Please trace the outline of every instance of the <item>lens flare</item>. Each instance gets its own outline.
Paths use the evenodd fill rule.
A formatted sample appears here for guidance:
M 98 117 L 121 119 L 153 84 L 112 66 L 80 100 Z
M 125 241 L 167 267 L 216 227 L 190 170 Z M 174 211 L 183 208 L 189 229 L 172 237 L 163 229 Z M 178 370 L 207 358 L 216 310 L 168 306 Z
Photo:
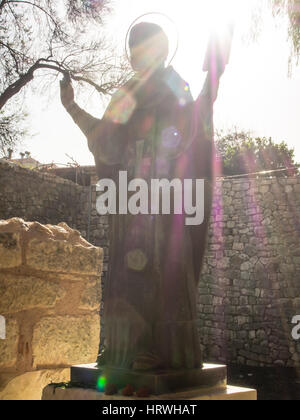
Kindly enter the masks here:
M 98 392 L 105 392 L 105 389 L 107 382 L 106 378 L 104 376 L 100 376 L 102 377 L 99 377 L 97 381 L 97 385 L 96 387 Z
M 136 108 L 137 104 L 136 100 L 134 99 L 133 95 L 126 91 L 127 90 L 122 88 L 116 92 L 111 101 L 107 109 L 105 116 L 107 119 L 117 124 L 124 124 L 128 123 L 134 112 Z
M 182 137 L 176 127 L 172 126 L 168 127 L 163 130 L 162 131 L 162 141 L 163 147 L 171 149 L 176 149 L 182 141 Z

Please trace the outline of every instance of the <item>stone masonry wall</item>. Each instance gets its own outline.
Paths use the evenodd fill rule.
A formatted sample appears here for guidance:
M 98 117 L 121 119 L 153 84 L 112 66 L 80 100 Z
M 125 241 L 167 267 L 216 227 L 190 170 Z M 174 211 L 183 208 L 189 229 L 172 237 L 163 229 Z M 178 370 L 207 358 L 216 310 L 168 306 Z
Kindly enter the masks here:
M 270 178 L 226 180 L 217 182 L 213 212 L 204 269 L 199 290 L 199 330 L 206 360 L 244 364 L 252 366 L 300 366 L 300 340 L 296 341 L 292 338 L 292 320 L 295 315 L 300 315 L 300 177 L 292 178 Z
M 198 307 L 200 335 L 206 360 L 263 366 L 276 365 L 292 366 L 300 365 L 300 343 L 292 339 L 292 318 L 300 313 L 300 177 L 284 178 L 262 178 L 223 179 L 217 182 L 205 264 L 199 289 Z M 81 232 L 93 244 L 104 248 L 103 285 L 107 268 L 108 252 L 108 217 L 98 217 L 96 210 L 96 188 L 81 187 L 59 178 L 9 166 L 0 162 L 0 219 L 16 216 L 31 220 L 54 224 L 64 221 Z
M 56 227 L 50 225 L 44 226 L 36 222 L 28 224 L 19 218 L 0 222 L 0 314 L 6 319 L 6 338 L 0 341 L 0 397 L 3 376 L 11 374 L 11 378 L 30 372 L 60 369 L 76 364 L 94 363 L 98 355 L 100 331 L 100 318 L 99 311 L 101 296 L 102 249 L 92 246 L 81 237 L 79 232 L 73 230 L 63 223 Z
M 98 217 L 96 210 L 96 186 L 84 187 L 67 180 L 48 174 L 22 168 L 18 166 L 10 164 L 6 161 L 0 159 L 0 221 L 14 217 L 18 217 L 28 221 L 36 221 L 42 224 L 49 224 L 56 225 L 62 222 L 67 223 L 72 228 L 79 230 L 81 234 L 86 240 L 94 245 L 102 248 L 104 253 L 104 258 L 102 282 L 103 289 L 107 273 L 108 257 L 108 217 Z

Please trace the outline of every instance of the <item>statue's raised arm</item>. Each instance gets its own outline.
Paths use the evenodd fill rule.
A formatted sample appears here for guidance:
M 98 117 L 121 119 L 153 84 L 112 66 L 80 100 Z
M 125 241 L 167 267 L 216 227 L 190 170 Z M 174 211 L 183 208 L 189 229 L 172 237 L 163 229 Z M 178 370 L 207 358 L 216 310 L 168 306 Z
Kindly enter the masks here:
M 208 46 L 203 67 L 203 71 L 207 72 L 207 76 L 202 90 L 197 100 L 199 110 L 203 116 L 209 118 L 212 113 L 214 104 L 218 96 L 220 83 L 220 79 L 224 72 L 229 62 L 231 51 L 234 30 L 234 26 L 228 26 L 222 37 L 214 35 L 211 36 Z
M 66 74 L 64 78 L 60 83 L 60 89 L 61 101 L 64 107 L 87 138 L 88 139 L 92 136 L 94 132 L 98 129 L 101 124 L 101 120 L 94 117 L 79 107 L 75 101 L 74 89 L 73 88 L 70 76 Z
M 110 171 L 109 168 L 119 164 L 122 156 L 122 142 L 120 142 L 120 125 L 107 118 L 99 119 L 94 117 L 82 109 L 75 101 L 74 89 L 73 88 L 70 77 L 66 75 L 60 83 L 61 101 L 66 110 L 83 133 L 87 139 L 89 149 L 94 156 L 98 175 L 100 177 L 106 177 Z

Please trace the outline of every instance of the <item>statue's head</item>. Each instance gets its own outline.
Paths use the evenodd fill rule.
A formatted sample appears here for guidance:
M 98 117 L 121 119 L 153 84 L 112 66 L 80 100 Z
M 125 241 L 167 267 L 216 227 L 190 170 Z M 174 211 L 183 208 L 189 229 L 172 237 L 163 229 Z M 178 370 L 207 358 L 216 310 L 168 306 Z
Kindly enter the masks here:
M 168 37 L 160 26 L 156 24 L 143 22 L 136 25 L 131 29 L 129 40 L 130 55 L 132 68 L 138 73 L 143 73 L 149 71 L 154 71 L 159 68 L 164 67 L 169 53 L 169 44 Z

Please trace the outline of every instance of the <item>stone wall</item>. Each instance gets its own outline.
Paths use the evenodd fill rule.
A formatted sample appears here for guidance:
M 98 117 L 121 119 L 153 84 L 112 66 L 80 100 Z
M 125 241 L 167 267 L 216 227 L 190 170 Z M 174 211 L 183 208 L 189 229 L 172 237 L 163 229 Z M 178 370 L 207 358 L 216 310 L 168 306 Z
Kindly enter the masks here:
M 50 174 L 22 168 L 16 165 L 10 164 L 6 161 L 0 159 L 0 221 L 14 217 L 18 217 L 28 221 L 36 221 L 42 224 L 49 224 L 56 225 L 62 222 L 67 223 L 72 228 L 80 231 L 81 235 L 89 242 L 103 249 L 104 257 L 102 284 L 103 289 L 107 273 L 108 257 L 108 217 L 98 217 L 96 210 L 96 186 L 86 187 L 81 186 L 69 181 Z
M 219 180 L 217 184 L 207 252 L 204 269 L 199 290 L 199 330 L 206 360 L 268 366 L 275 364 L 289 366 L 300 365 L 300 343 L 291 339 L 292 327 L 291 320 L 294 315 L 300 315 L 300 178 L 261 178 L 254 179 L 231 179 Z M 79 186 L 59 178 L 13 167 L 0 161 L 0 219 L 16 216 L 31 220 L 54 224 L 64 221 L 81 232 L 93 244 L 104 248 L 104 271 L 102 286 L 105 281 L 108 257 L 108 217 L 98 217 L 96 210 L 96 189 Z
M 6 319 L 6 339 L 0 341 L 0 399 L 7 396 L 7 389 L 14 380 L 17 385 L 24 380 L 23 374 L 30 372 L 36 375 L 35 382 L 42 381 L 43 387 L 45 381 L 53 377 L 57 379 L 59 371 L 64 379 L 67 373 L 62 369 L 74 364 L 91 363 L 96 361 L 99 347 L 100 327 L 101 275 L 103 255 L 102 249 L 92 246 L 81 237 L 79 232 L 73 230 L 63 223 L 56 227 L 50 225 L 44 226 L 36 222 L 28 224 L 21 219 L 12 219 L 8 221 L 0 221 L 0 314 Z M 14 391 L 18 389 L 16 384 Z
M 300 342 L 292 339 L 292 318 L 296 315 L 300 315 L 300 177 L 292 178 L 271 178 L 226 180 L 217 182 L 215 200 L 204 269 L 199 290 L 199 329 L 206 359 L 222 362 L 230 362 L 258 366 L 300 366 Z

